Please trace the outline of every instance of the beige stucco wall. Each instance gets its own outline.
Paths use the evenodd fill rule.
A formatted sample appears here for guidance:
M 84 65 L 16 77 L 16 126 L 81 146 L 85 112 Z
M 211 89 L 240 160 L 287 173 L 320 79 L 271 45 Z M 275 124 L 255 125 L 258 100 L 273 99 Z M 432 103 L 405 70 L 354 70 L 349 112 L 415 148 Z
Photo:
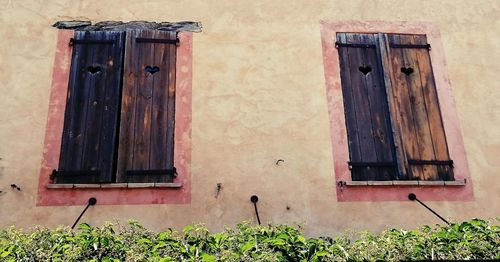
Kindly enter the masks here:
M 56 21 L 78 19 L 102 20 L 201 21 L 204 31 L 193 36 L 192 200 L 190 205 L 133 205 L 97 206 L 87 212 L 82 221 L 98 223 L 115 219 L 137 219 L 150 228 L 180 227 L 186 223 L 201 222 L 216 230 L 246 220 L 254 220 L 254 211 L 248 199 L 253 194 L 260 195 L 259 210 L 263 222 L 302 224 L 309 235 L 336 233 L 346 228 L 379 230 L 385 227 L 414 227 L 419 224 L 440 222 L 415 202 L 336 202 L 329 122 L 325 89 L 320 31 L 320 20 L 355 20 L 424 21 L 436 24 L 441 31 L 448 71 L 457 106 L 474 187 L 475 202 L 431 202 L 427 203 L 453 222 L 474 217 L 491 218 L 500 215 L 500 185 L 498 174 L 500 167 L 500 91 L 498 84 L 500 38 L 499 1 L 339 1 L 236 1 L 232 0 L 190 1 L 26 1 L 0 0 L 0 191 L 0 226 L 15 225 L 26 227 L 35 223 L 51 226 L 72 224 L 83 206 L 55 207 L 36 207 L 36 196 L 48 105 L 57 30 L 50 26 Z M 218 198 L 214 197 L 217 183 L 222 183 L 223 188 Z M 9 187 L 13 183 L 19 185 L 23 191 L 14 191 Z M 280 166 L 274 165 L 278 158 L 286 161 Z

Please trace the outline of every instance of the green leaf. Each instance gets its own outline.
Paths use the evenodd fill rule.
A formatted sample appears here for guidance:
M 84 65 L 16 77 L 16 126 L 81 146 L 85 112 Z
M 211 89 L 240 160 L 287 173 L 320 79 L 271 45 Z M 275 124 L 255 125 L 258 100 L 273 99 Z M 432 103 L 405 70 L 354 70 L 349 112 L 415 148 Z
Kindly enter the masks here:
M 302 236 L 299 235 L 298 238 L 299 241 L 303 243 L 307 242 L 306 241 L 306 239 Z
M 151 244 L 152 242 L 152 241 L 146 238 L 143 238 L 139 239 L 137 243 L 140 244 Z
M 279 234 L 276 238 L 286 240 L 287 240 L 291 237 L 289 235 L 285 233 L 283 233 Z
M 78 225 L 78 229 L 82 230 L 87 231 L 91 230 L 91 226 L 89 224 L 85 223 L 82 223 Z
M 202 253 L 201 255 L 202 261 L 207 262 L 215 262 L 216 260 L 216 258 L 215 257 L 211 255 L 206 253 Z
M 183 232 L 187 233 L 194 230 L 196 228 L 192 225 L 188 225 L 183 228 Z
M 243 253 L 245 253 L 253 247 L 254 247 L 255 243 L 256 242 L 253 241 L 245 243 L 242 247 L 241 245 L 240 251 Z
M 322 250 L 323 251 L 319 251 L 315 253 L 315 256 L 318 257 L 322 257 L 328 255 L 329 253 L 328 251 Z

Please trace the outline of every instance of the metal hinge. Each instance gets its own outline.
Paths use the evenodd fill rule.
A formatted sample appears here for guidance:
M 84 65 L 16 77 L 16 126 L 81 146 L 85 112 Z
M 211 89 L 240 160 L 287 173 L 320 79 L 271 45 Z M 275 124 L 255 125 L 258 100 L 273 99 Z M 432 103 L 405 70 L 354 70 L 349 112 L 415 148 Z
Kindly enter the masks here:
M 343 47 L 361 48 L 375 48 L 376 46 L 375 44 L 371 44 L 357 43 L 359 44 L 343 43 L 335 42 L 335 46 L 336 48 Z
M 69 42 L 69 46 L 72 46 L 76 44 L 114 44 L 115 42 L 115 40 L 97 40 L 81 39 L 77 39 L 71 38 Z
M 178 38 L 174 39 L 176 40 L 167 39 L 163 39 L 147 38 L 136 38 L 136 43 L 158 43 L 169 44 L 173 44 L 178 45 L 180 42 Z

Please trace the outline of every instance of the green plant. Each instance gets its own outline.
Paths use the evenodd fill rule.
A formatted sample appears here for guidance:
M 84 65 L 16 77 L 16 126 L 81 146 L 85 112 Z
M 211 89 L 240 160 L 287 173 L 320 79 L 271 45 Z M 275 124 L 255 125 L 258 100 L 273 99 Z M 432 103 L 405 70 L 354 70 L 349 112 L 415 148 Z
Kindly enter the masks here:
M 227 228 L 222 232 L 212 234 L 203 225 L 188 225 L 180 232 L 169 230 L 154 233 L 133 220 L 126 225 L 117 223 L 94 227 L 87 224 L 80 224 L 77 230 L 73 231 L 66 227 L 54 229 L 36 227 L 27 232 L 12 227 L 0 230 L 0 261 L 7 261 L 181 261 L 340 261 L 415 260 L 444 259 L 448 260 L 463 259 L 500 259 L 500 227 L 478 219 L 445 226 L 424 226 L 417 230 L 406 230 L 388 229 L 378 234 L 364 232 L 354 235 L 343 234 L 337 237 L 306 238 L 299 229 L 285 225 L 253 226 L 248 223 L 239 224 L 232 228 Z

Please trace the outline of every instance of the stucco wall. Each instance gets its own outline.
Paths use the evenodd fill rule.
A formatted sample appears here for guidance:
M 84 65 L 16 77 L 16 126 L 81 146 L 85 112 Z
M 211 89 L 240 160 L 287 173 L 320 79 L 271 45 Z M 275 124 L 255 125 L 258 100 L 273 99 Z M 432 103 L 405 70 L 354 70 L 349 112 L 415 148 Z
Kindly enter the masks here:
M 245 220 L 255 220 L 249 197 L 253 194 L 260 196 L 259 209 L 262 222 L 302 224 L 309 235 L 326 234 L 341 231 L 345 228 L 379 230 L 387 226 L 398 227 L 440 222 L 434 216 L 415 203 L 407 201 L 359 202 L 337 202 L 333 169 L 329 117 L 327 104 L 320 30 L 320 21 L 362 20 L 403 21 L 423 21 L 435 24 L 440 29 L 448 73 L 455 98 L 474 188 L 475 201 L 427 202 L 445 217 L 453 221 L 476 217 L 490 218 L 500 215 L 499 199 L 500 185 L 498 177 L 500 166 L 500 92 L 498 81 L 500 38 L 499 2 L 495 1 L 321 1 L 91 1 L 22 1 L 0 0 L 0 191 L 0 226 L 12 225 L 27 226 L 37 223 L 52 226 L 61 224 L 70 225 L 82 210 L 82 206 L 36 207 L 36 198 L 57 37 L 57 29 L 50 27 L 55 21 L 77 19 L 103 20 L 200 21 L 203 25 L 203 32 L 193 34 L 192 139 L 192 195 L 190 204 L 168 205 L 109 205 L 92 207 L 85 215 L 82 221 L 98 223 L 115 219 L 137 219 L 150 228 L 180 227 L 186 223 L 203 222 L 215 230 Z M 220 195 L 215 199 L 216 183 L 223 183 Z M 21 187 L 21 191 L 10 189 L 12 183 Z M 277 159 L 285 160 L 280 166 L 275 165 Z

